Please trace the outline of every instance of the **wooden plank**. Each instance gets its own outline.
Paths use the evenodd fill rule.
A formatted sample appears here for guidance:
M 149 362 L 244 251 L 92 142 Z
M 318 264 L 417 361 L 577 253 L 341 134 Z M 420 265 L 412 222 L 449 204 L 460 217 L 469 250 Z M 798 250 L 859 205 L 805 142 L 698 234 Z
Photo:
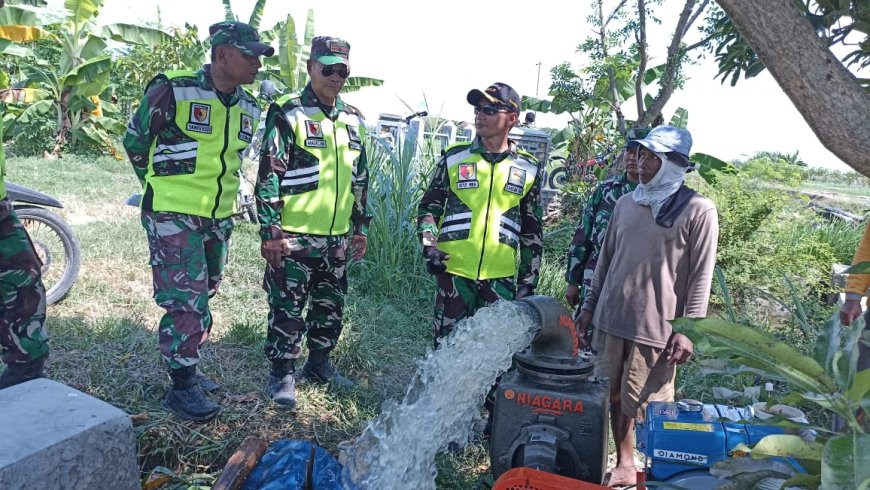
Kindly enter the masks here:
M 220 476 L 212 488 L 212 490 L 239 490 L 246 479 L 257 464 L 262 456 L 267 451 L 268 444 L 265 440 L 254 437 L 249 437 L 244 440 L 236 451 L 230 458 L 224 468 Z

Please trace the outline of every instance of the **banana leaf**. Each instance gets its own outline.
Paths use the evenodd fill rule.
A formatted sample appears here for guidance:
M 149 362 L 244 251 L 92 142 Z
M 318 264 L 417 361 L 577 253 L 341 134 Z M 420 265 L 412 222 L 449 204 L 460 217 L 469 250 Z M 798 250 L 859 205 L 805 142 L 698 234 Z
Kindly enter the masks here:
M 35 88 L 10 88 L 0 90 L 0 102 L 8 104 L 28 104 L 48 98 L 50 95 L 47 91 Z
M 5 39 L 0 39 L 0 54 L 19 57 L 33 57 L 34 55 L 30 49 L 20 45 L 13 41 Z
M 16 25 L 0 25 L 0 39 L 3 39 L 16 42 L 30 42 L 46 38 L 50 36 L 50 34 L 36 26 Z
M 54 102 L 51 100 L 40 100 L 29 106 L 24 110 L 18 118 L 16 122 L 23 123 L 27 123 L 31 121 L 31 119 L 50 112 L 54 106 Z
M 267 0 L 257 0 L 249 20 L 248 24 L 256 30 L 260 28 L 259 27 L 262 17 L 266 1 Z
M 733 450 L 736 451 L 750 453 L 754 459 L 761 459 L 771 457 L 791 457 L 799 459 L 817 461 L 822 459 L 825 446 L 815 441 L 809 442 L 804 440 L 797 435 L 781 434 L 767 435 L 759 441 L 754 447 L 750 448 L 742 443 L 738 444 Z
M 733 175 L 738 173 L 737 168 L 730 163 L 721 160 L 713 156 L 702 153 L 694 153 L 691 157 L 692 161 L 698 164 L 698 173 L 705 181 L 711 184 L 715 184 L 719 178 L 716 172 Z
M 770 335 L 752 328 L 715 318 L 696 320 L 682 318 L 672 321 L 676 331 L 686 330 L 688 336 L 696 338 L 700 334 L 721 345 L 730 348 L 736 355 L 755 360 L 763 365 L 765 369 L 781 376 L 805 390 L 817 393 L 834 393 L 838 388 L 836 382 L 827 375 L 823 367 L 811 358 L 802 354 L 783 342 Z M 687 324 L 694 328 L 683 329 Z
M 858 488 L 870 478 L 870 435 L 861 433 L 851 433 L 832 438 L 825 444 L 822 459 L 821 488 Z
M 42 23 L 36 10 L 25 6 L 13 5 L 7 5 L 0 10 L 0 26 L 23 26 L 40 27 Z
M 69 22 L 77 25 L 81 25 L 96 16 L 103 3 L 103 0 L 65 0 L 64 3 L 65 8 L 70 12 Z
M 300 59 L 299 56 L 300 47 L 298 43 L 295 27 L 295 22 L 290 14 L 288 16 L 283 30 L 279 35 L 279 45 L 278 54 L 281 78 L 290 91 L 302 90 L 296 83 L 297 79 L 296 73 L 298 64 Z
M 670 121 L 670 125 L 676 127 L 684 129 L 687 127 L 688 121 L 688 111 L 684 108 L 678 107 L 675 111 Z
M 225 20 L 228 21 L 235 21 L 236 17 L 234 13 L 233 12 L 231 5 L 230 0 L 223 0 L 223 3 L 225 15 Z
M 115 41 L 130 44 L 153 46 L 169 41 L 172 38 L 170 34 L 161 30 L 130 24 L 117 23 L 104 26 L 101 32 L 102 37 Z

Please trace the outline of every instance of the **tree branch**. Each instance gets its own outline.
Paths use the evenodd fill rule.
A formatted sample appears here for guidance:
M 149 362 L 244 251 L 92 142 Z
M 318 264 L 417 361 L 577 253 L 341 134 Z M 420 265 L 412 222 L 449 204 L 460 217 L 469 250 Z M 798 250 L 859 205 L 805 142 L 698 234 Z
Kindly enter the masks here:
M 680 48 L 689 18 L 692 13 L 696 0 L 687 0 L 681 12 L 670 44 L 667 51 L 667 58 L 665 72 L 660 80 L 660 90 L 649 109 L 647 109 L 639 119 L 639 126 L 643 127 L 649 125 L 657 115 L 661 113 L 664 107 L 673 93 L 675 79 L 681 56 Z
M 647 50 L 646 23 L 645 0 L 638 0 L 637 5 L 638 11 L 639 25 L 637 33 L 637 44 L 640 61 L 637 71 L 635 81 L 635 93 L 636 107 L 639 120 L 644 111 L 643 82 L 648 61 Z
M 762 2 L 743 0 L 717 0 L 736 28 L 752 48 L 820 140 L 822 144 L 851 167 L 865 176 L 870 176 L 870 160 L 867 156 L 867 150 L 870 146 L 870 94 L 865 93 L 858 81 L 831 52 L 792 0 L 769 0 Z

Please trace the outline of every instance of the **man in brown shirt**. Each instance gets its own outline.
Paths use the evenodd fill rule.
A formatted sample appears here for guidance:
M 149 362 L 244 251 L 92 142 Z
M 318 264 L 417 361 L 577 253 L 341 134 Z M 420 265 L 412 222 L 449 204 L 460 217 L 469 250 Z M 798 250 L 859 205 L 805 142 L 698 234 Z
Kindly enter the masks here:
M 633 140 L 637 145 L 640 183 L 635 191 L 620 198 L 615 207 L 589 290 L 578 318 L 579 337 L 583 339 L 591 322 L 597 326 L 592 342 L 599 355 L 595 374 L 611 379 L 611 423 L 617 450 L 617 462 L 605 485 L 632 485 L 636 483 L 636 469 L 633 458 L 633 430 L 635 417 L 643 417 L 648 401 L 673 401 L 676 365 L 686 362 L 692 355 L 693 345 L 685 336 L 673 332 L 669 320 L 681 317 L 706 317 L 718 237 L 718 220 L 714 203 L 684 185 L 685 174 L 693 167 L 688 158 L 691 146 L 691 136 L 688 131 L 670 126 L 658 126 L 643 139 Z

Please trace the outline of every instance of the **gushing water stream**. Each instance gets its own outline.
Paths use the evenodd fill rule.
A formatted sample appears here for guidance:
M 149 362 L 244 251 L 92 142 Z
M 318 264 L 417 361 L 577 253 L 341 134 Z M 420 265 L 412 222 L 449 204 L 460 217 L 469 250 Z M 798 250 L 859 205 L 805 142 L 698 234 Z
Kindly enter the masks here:
M 343 465 L 343 481 L 352 483 L 362 490 L 411 489 L 435 489 L 436 466 L 435 456 L 439 449 L 454 441 L 463 445 L 468 439 L 471 427 L 486 394 L 499 375 L 510 367 L 513 354 L 528 345 L 535 334 L 536 323 L 527 308 L 512 302 L 500 302 L 491 307 L 482 308 L 472 317 L 458 324 L 453 333 L 434 351 L 421 361 L 401 403 L 391 400 L 385 403 L 379 417 L 368 424 L 360 437 L 352 444 L 341 449 L 340 461 Z

